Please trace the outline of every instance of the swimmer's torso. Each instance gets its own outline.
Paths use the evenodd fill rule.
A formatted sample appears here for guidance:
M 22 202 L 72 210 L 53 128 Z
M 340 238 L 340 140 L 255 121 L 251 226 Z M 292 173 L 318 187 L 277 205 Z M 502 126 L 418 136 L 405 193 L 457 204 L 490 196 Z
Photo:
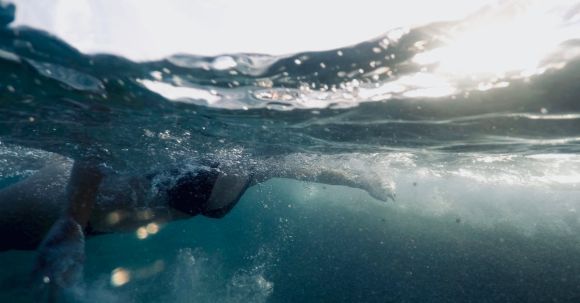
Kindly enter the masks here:
M 152 222 L 161 223 L 177 219 L 181 219 L 190 217 L 171 208 L 170 208 L 164 196 L 154 190 L 151 183 L 147 178 L 128 176 L 110 176 L 104 180 L 101 186 L 91 218 L 87 227 L 87 234 L 98 233 L 103 233 L 123 231 L 132 231 L 139 227 Z

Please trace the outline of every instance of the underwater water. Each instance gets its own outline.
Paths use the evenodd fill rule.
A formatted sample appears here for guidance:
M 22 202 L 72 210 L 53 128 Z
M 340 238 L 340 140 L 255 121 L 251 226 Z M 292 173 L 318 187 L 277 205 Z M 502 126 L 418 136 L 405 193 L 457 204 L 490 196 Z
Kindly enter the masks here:
M 119 174 L 137 174 L 206 157 L 247 167 L 266 157 L 284 158 L 284 170 L 296 167 L 317 170 L 330 166 L 358 178 L 373 180 L 373 190 L 388 192 L 395 198 L 380 202 L 361 189 L 279 178 L 249 188 L 233 211 L 220 220 L 201 217 L 162 224 L 144 237 L 132 232 L 100 235 L 87 239 L 83 302 L 580 302 L 580 59 L 580 4 L 557 0 L 552 7 L 540 2 L 506 1 L 504 5 L 484 9 L 464 19 L 389 30 L 382 36 L 344 48 L 279 56 L 241 53 L 209 57 L 181 53 L 156 61 L 135 62 L 113 54 L 85 54 L 46 31 L 10 25 L 14 8 L 4 4 L 0 11 L 0 189 L 33 175 L 56 153 L 74 160 L 97 155 Z M 0 302 L 34 302 L 29 279 L 37 253 L 33 251 L 0 251 Z

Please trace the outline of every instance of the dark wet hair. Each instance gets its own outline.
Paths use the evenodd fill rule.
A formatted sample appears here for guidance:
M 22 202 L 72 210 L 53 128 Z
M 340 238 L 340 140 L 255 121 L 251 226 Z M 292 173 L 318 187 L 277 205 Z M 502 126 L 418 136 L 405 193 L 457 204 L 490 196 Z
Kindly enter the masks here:
M 211 195 L 214 186 L 219 175 L 218 171 L 214 169 L 204 169 L 193 172 L 189 172 L 179 177 L 175 183 L 175 185 L 167 189 L 165 193 L 167 201 L 170 207 L 191 215 L 194 216 L 199 214 L 204 210 Z

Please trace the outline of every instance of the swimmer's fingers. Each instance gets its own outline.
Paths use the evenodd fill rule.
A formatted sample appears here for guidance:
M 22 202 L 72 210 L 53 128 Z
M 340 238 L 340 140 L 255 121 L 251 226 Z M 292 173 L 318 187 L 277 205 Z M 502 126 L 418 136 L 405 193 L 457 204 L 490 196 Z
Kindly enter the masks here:
M 78 286 L 82 280 L 83 263 L 85 258 L 84 247 L 84 235 L 81 226 L 71 217 L 67 216 L 56 221 L 39 247 L 34 273 L 34 280 L 40 287 L 40 291 L 39 296 L 45 298 L 49 301 L 57 301 L 59 297 L 78 290 Z
M 384 202 L 388 202 L 390 200 L 395 201 L 396 194 L 394 189 L 392 185 L 387 184 L 383 184 L 383 182 L 372 182 L 363 188 L 369 193 L 369 195 L 376 199 Z
M 374 191 L 368 191 L 369 195 L 374 198 L 381 201 L 386 202 L 387 202 L 390 200 L 395 201 L 395 194 L 389 191 L 379 190 L 380 191 L 376 191 L 372 190 Z

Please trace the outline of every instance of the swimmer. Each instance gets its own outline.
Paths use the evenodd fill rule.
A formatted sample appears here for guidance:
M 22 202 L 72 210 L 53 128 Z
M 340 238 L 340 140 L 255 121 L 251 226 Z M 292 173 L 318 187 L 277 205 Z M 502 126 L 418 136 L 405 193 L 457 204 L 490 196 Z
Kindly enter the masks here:
M 115 232 L 133 231 L 150 223 L 158 224 L 200 215 L 213 218 L 221 218 L 231 211 L 249 187 L 276 177 L 338 185 L 343 185 L 366 190 L 374 198 L 385 201 L 392 197 L 389 191 L 371 182 L 335 169 L 314 169 L 297 165 L 291 170 L 284 160 L 268 159 L 259 164 L 260 169 L 241 169 L 210 161 L 202 161 L 198 164 L 149 173 L 141 176 L 124 175 L 108 172 L 95 160 L 74 161 L 61 156 L 53 156 L 47 165 L 30 177 L 0 190 L 0 250 L 19 249 L 39 249 L 37 272 L 43 279 L 59 287 L 66 287 L 79 278 L 84 256 L 84 236 Z

